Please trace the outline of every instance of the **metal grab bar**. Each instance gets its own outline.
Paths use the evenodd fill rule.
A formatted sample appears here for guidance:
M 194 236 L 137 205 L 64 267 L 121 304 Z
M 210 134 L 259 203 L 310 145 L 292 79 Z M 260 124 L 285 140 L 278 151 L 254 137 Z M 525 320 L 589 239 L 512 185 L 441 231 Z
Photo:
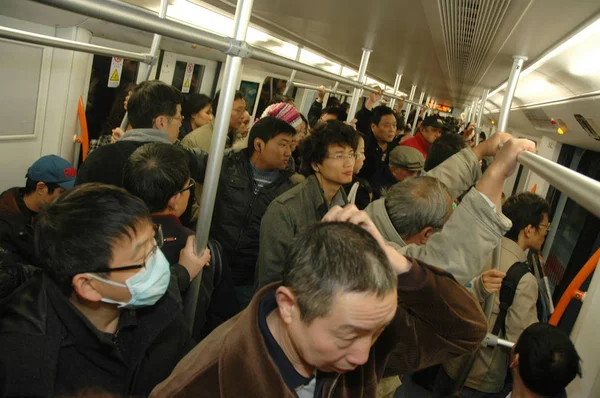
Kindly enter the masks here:
M 579 290 L 581 286 L 589 276 L 596 268 L 600 261 L 600 249 L 598 249 L 593 256 L 589 259 L 571 282 L 563 294 L 549 320 L 550 325 L 557 326 L 561 319 L 568 305 L 573 298 L 582 301 L 585 294 L 586 293 Z
M 526 167 L 549 183 L 596 216 L 600 217 L 600 182 L 579 173 L 575 171 L 539 156 L 530 152 L 522 152 L 518 158 L 519 163 Z
M 112 57 L 117 57 L 146 63 L 150 63 L 154 60 L 150 54 L 146 54 L 117 49 L 81 42 L 33 33 L 29 32 L 0 26 L 0 38 L 2 38 L 46 46 L 68 50 L 78 51 L 88 53 Z

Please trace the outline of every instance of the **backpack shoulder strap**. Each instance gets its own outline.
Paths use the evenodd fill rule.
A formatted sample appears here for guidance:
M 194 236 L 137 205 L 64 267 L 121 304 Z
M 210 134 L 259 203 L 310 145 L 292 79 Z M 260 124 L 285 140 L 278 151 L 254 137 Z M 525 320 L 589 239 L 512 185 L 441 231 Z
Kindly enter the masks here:
M 530 272 L 530 267 L 525 263 L 521 262 L 517 262 L 509 268 L 506 276 L 503 280 L 499 296 L 500 302 L 500 308 L 499 313 L 491 333 L 497 336 L 500 331 L 505 331 L 505 324 L 507 312 L 513 302 L 517 287 L 521 279 L 526 273 Z

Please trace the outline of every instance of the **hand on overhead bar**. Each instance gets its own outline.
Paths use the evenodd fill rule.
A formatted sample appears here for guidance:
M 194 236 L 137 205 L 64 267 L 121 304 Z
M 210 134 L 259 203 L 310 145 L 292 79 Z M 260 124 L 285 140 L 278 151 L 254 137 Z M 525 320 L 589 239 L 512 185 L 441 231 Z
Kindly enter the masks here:
M 322 86 L 319 86 L 318 96 L 317 101 L 318 102 L 322 103 L 324 99 L 326 93 L 325 89 L 326 90 L 325 86 L 321 85 Z
M 382 91 L 381 87 L 377 86 L 376 89 L 379 91 L 370 93 L 368 98 L 366 102 L 365 103 L 365 107 L 370 110 L 373 108 L 374 104 L 378 102 L 382 98 L 383 94 L 383 89 Z

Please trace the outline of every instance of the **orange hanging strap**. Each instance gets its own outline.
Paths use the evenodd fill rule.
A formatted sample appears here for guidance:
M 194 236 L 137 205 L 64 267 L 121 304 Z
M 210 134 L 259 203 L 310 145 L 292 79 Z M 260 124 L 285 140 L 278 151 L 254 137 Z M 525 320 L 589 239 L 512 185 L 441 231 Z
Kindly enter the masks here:
M 537 188 L 537 184 L 534 184 L 531 190 L 531 193 L 536 193 Z
M 81 132 L 81 136 L 76 136 L 75 141 L 82 145 L 82 158 L 85 162 L 89 149 L 89 138 L 87 125 L 87 121 L 85 113 L 85 109 L 82 97 L 80 95 L 78 103 L 78 116 L 80 127 Z
M 582 301 L 585 293 L 579 289 L 584 282 L 594 270 L 600 260 L 600 248 L 595 253 L 586 263 L 569 285 L 559 301 L 552 316 L 550 317 L 549 324 L 557 326 L 568 305 L 573 298 Z

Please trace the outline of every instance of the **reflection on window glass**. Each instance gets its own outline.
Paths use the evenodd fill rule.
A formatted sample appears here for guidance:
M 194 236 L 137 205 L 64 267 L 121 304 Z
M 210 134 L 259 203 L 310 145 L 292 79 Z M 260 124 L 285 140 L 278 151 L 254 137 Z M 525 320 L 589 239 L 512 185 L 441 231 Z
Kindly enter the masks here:
M 192 75 L 190 79 L 185 79 L 186 75 L 187 62 L 180 61 L 176 61 L 175 69 L 172 84 L 173 86 L 182 91 L 189 91 L 186 93 L 184 93 L 184 97 L 191 93 L 198 93 L 200 89 L 202 78 L 204 71 L 204 65 L 193 64 L 193 70 Z M 187 86 L 188 90 L 184 90 L 184 86 Z

